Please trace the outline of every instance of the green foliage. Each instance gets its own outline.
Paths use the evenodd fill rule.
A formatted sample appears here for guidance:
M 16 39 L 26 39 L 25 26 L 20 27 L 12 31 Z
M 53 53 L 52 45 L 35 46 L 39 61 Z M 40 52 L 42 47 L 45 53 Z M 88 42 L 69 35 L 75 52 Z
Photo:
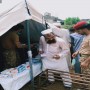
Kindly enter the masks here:
M 68 17 L 70 18 L 66 18 L 66 20 L 64 22 L 65 25 L 71 25 L 75 24 L 81 20 L 77 17 L 72 17 L 74 18 Z
M 62 28 L 69 29 L 74 25 L 62 25 Z
M 90 24 L 90 20 L 88 20 L 89 25 Z

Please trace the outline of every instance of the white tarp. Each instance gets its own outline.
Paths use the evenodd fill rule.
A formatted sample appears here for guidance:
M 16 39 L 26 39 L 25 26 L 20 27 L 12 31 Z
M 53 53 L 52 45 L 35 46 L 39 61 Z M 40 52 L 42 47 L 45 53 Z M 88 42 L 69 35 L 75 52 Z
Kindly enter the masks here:
M 25 0 L 2 0 L 2 3 L 0 3 L 0 37 L 2 35 L 9 30 L 12 26 L 16 25 L 16 24 L 29 19 L 32 19 L 38 22 L 42 23 L 42 18 L 43 16 L 32 7 L 30 3 L 30 0 L 26 0 L 27 2 L 27 3 L 31 16 L 29 15 L 27 11 L 26 6 Z
M 31 80 L 30 75 L 30 70 L 28 69 L 24 71 L 20 73 L 19 73 L 15 76 L 11 78 L 12 77 L 0 78 L 0 83 L 2 86 L 4 90 L 19 90 L 21 88 L 27 83 Z M 41 67 L 41 63 L 37 63 L 35 64 L 31 64 L 33 65 L 33 69 L 34 73 L 33 71 L 34 78 L 35 77 L 41 73 L 42 72 Z

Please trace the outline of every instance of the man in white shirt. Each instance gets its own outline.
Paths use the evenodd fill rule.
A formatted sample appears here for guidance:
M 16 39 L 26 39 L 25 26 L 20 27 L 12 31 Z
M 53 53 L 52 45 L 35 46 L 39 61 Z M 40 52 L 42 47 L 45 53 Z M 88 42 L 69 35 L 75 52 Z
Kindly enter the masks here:
M 69 70 L 68 65 L 66 60 L 66 56 L 69 52 L 69 49 L 67 45 L 63 39 L 57 37 L 53 34 L 51 29 L 46 29 L 48 30 L 45 30 L 41 32 L 41 33 L 44 35 L 40 37 L 40 45 L 39 50 L 41 54 L 43 66 L 43 70 L 50 69 L 62 71 L 69 72 Z M 65 76 L 66 75 L 60 74 L 61 76 L 65 87 L 71 87 L 72 82 L 69 74 Z M 51 82 L 51 80 L 54 81 L 54 76 L 53 79 L 49 79 Z M 69 82 L 64 82 L 67 81 Z M 51 77 L 50 75 L 49 77 Z
M 70 42 L 71 44 L 70 34 L 68 29 L 66 29 L 62 28 L 61 24 L 59 23 L 53 23 L 54 26 L 56 26 L 52 28 L 54 34 L 59 37 L 63 39 L 65 41 L 69 48 L 69 50 L 71 46 Z M 71 54 L 70 51 L 66 57 L 68 64 L 69 67 L 71 67 Z

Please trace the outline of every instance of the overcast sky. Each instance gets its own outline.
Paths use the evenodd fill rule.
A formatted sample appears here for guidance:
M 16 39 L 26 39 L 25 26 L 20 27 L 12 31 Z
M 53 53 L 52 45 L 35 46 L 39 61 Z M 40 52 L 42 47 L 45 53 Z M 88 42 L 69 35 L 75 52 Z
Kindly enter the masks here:
M 44 15 L 45 12 L 47 12 L 51 13 L 52 16 L 55 16 L 61 18 L 59 19 L 64 19 L 68 17 L 79 17 L 81 19 L 85 19 L 89 18 L 90 20 L 90 0 L 31 0 L 31 3 L 34 7 L 35 8 Z

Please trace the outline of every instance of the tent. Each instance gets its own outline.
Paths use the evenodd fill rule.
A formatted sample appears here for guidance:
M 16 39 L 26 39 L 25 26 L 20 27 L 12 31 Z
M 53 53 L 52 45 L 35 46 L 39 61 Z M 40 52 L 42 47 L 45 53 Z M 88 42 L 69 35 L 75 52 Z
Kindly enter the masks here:
M 38 12 L 31 6 L 30 1 L 31 0 L 27 0 L 27 2 L 26 0 L 27 4 L 28 5 L 26 6 L 25 0 L 3 0 L 1 4 L 0 2 L 0 37 L 2 35 L 9 30 L 12 26 L 16 25 L 16 24 L 26 20 L 33 19 L 33 20 L 38 22 L 43 23 L 44 19 L 43 21 L 43 18 L 42 14 L 41 14 Z M 29 10 L 31 15 L 31 17 L 27 12 L 27 6 Z
M 32 29 L 31 28 L 30 29 L 29 24 L 34 23 L 39 23 L 35 25 L 37 26 L 38 25 L 44 24 L 44 22 L 42 14 L 41 14 L 34 9 L 32 5 L 31 7 L 30 0 L 3 0 L 1 4 L 0 2 L 0 36 L 1 36 L 5 33 L 12 27 L 15 25 L 24 21 L 27 20 L 28 20 L 32 21 L 30 22 L 27 21 L 26 24 L 27 27 L 26 27 L 28 31 Z M 29 56 L 29 61 L 31 65 L 30 59 L 31 61 L 31 54 L 30 45 L 29 45 L 28 49 L 29 48 L 28 54 Z M 28 43 L 30 44 L 30 37 L 28 32 Z M 33 26 L 34 27 L 32 31 L 35 30 L 35 27 Z M 42 27 L 42 31 L 44 28 L 46 27 Z M 31 75 L 32 79 L 33 78 L 32 76 L 34 75 Z M 25 39 L 26 41 L 26 37 L 25 35 Z M 36 41 L 38 41 L 37 39 Z

